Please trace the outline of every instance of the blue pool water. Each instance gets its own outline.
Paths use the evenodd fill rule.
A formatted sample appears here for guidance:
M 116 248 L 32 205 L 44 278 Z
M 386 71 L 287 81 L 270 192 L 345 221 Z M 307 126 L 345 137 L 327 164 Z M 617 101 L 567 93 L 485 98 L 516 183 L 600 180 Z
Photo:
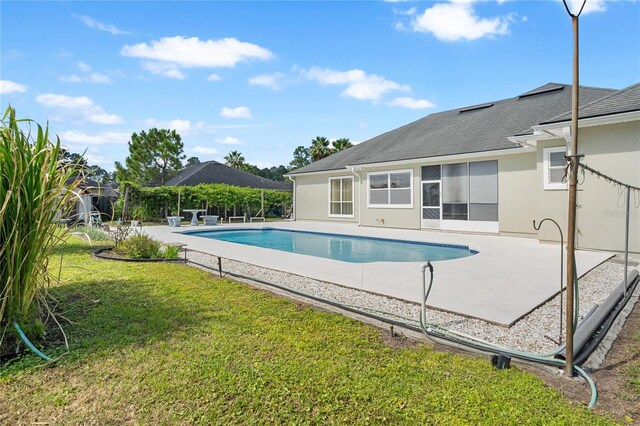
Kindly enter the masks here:
M 446 260 L 466 257 L 478 253 L 466 246 L 451 245 L 421 242 L 321 233 L 263 228 L 261 229 L 243 229 L 187 232 L 188 234 L 206 238 L 276 250 L 325 258 L 355 263 L 380 262 L 416 262 Z

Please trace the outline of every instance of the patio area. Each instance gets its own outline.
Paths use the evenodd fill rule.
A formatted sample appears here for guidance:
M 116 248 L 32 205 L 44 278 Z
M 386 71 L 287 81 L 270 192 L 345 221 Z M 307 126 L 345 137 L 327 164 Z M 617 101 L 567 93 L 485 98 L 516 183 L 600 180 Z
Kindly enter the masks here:
M 393 229 L 359 227 L 349 224 L 333 224 L 314 222 L 279 222 L 238 224 L 213 227 L 190 227 L 171 228 L 164 226 L 143 228 L 146 233 L 165 242 L 180 242 L 190 249 L 264 267 L 291 273 L 416 303 L 420 303 L 422 288 L 421 263 L 400 262 L 351 263 L 231 243 L 189 235 L 184 231 L 213 229 L 254 228 L 265 227 L 440 243 L 466 245 L 480 253 L 476 255 L 459 259 L 434 262 L 435 275 L 433 287 L 428 304 L 443 311 L 451 312 L 505 326 L 511 325 L 559 292 L 560 263 L 558 245 L 541 244 L 534 239 Z M 610 257 L 611 253 L 578 251 L 576 255 L 578 276 L 583 275 Z

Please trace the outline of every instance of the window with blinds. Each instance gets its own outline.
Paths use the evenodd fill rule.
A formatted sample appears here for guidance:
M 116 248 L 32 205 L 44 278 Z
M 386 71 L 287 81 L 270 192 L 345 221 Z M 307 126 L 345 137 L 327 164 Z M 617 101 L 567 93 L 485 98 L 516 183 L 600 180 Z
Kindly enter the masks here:
M 412 194 L 412 180 L 413 174 L 411 170 L 404 170 L 400 171 L 382 172 L 369 173 L 368 176 L 369 187 L 368 192 L 368 207 L 394 207 L 403 208 L 412 207 L 413 203 Z
M 340 177 L 338 178 L 330 178 L 329 181 L 330 188 L 329 211 L 329 215 L 334 217 L 338 216 L 353 217 L 354 213 L 353 202 L 353 177 Z

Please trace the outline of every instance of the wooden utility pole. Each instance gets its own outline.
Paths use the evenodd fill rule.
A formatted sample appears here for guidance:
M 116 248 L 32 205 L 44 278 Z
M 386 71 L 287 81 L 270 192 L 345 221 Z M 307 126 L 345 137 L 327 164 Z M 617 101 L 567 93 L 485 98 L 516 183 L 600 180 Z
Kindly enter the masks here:
M 567 155 L 569 162 L 569 194 L 568 217 L 567 259 L 566 276 L 567 300 L 566 313 L 566 359 L 565 376 L 572 377 L 574 373 L 573 353 L 574 323 L 574 294 L 575 258 L 576 213 L 577 199 L 577 179 L 579 159 L 578 150 L 578 117 L 579 95 L 579 17 L 586 3 L 585 0 L 577 14 L 573 14 L 568 7 L 566 0 L 562 0 L 568 13 L 572 17 L 573 39 L 574 43 L 573 58 L 572 110 L 571 131 L 571 148 Z

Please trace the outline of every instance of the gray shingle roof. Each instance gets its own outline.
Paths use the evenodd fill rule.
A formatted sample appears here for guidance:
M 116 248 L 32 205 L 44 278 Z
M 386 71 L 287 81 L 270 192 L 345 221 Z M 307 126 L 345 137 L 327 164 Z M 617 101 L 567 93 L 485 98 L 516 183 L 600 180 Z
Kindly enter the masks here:
M 277 182 L 236 169 L 215 161 L 207 161 L 186 168 L 180 171 L 178 175 L 166 182 L 165 186 L 193 186 L 204 183 L 217 183 L 226 184 L 243 187 L 248 187 L 265 189 L 288 190 L 292 190 L 292 182 Z
M 435 113 L 396 129 L 375 137 L 346 150 L 335 154 L 291 172 L 292 175 L 304 173 L 342 169 L 347 166 L 434 157 L 459 154 L 518 148 L 518 145 L 509 141 L 508 137 L 532 131 L 531 127 L 566 111 L 571 108 L 571 85 L 549 83 L 522 94 L 517 97 L 443 112 Z M 611 89 L 594 88 L 581 86 L 580 91 L 582 102 L 591 102 L 613 93 Z
M 586 118 L 590 118 L 627 112 L 640 111 L 640 82 L 592 102 L 585 104 L 582 101 L 583 106 L 579 108 L 578 118 Z M 550 119 L 541 124 L 547 124 L 571 120 L 571 111 L 565 113 Z

